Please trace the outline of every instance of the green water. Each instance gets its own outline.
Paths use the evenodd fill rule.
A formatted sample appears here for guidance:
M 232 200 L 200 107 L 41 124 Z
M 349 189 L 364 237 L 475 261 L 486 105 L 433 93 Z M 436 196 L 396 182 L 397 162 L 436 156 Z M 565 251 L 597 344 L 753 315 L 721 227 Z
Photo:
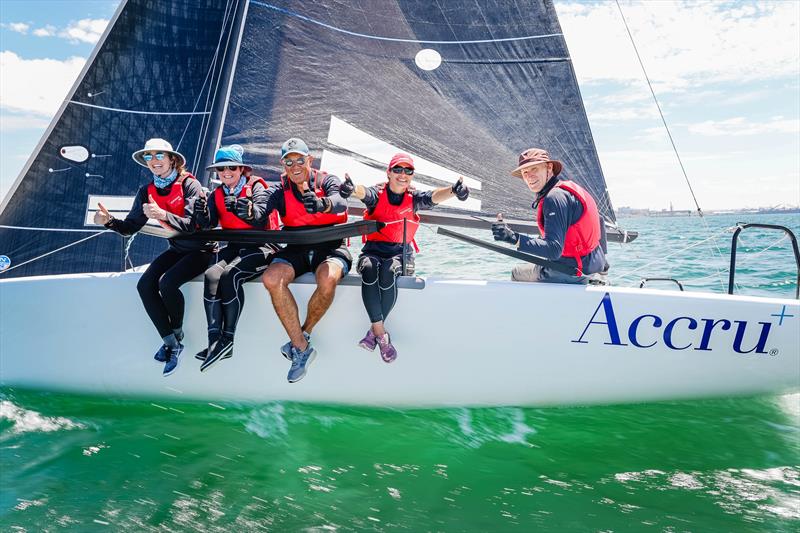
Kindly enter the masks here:
M 504 408 L 496 409 L 382 410 L 285 403 L 245 405 L 135 401 L 4 389 L 0 390 L 0 530 L 7 531 L 567 531 L 797 531 L 800 526 L 800 395 L 561 409 Z M 721 291 L 727 265 L 728 233 L 718 241 L 721 258 L 713 247 L 697 246 L 639 272 L 635 270 L 731 226 L 739 217 L 708 217 L 708 229 L 696 219 L 629 219 L 623 224 L 644 234 L 630 246 L 611 245 L 610 256 L 619 284 L 637 285 L 643 275 L 677 277 L 690 288 Z M 794 289 L 794 269 L 787 241 L 775 242 L 780 236 L 756 231 L 744 233 L 738 277 L 741 293 L 792 296 Z M 419 238 L 426 251 L 418 260 L 420 274 L 506 277 L 511 265 L 463 246 L 434 239 L 431 232 L 422 231 Z M 798 214 L 747 219 L 784 224 L 800 231 Z

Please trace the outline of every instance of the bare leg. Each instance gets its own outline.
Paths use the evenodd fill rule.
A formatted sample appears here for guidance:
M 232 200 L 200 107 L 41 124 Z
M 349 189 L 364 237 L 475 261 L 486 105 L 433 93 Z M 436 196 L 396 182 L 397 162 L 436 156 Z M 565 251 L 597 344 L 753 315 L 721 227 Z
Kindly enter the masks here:
M 317 269 L 315 273 L 317 287 L 309 300 L 306 319 L 301 329 L 311 334 L 314 327 L 319 321 L 331 305 L 335 294 L 336 287 L 343 274 L 343 268 L 338 264 L 325 261 Z
M 298 349 L 305 350 L 307 346 L 307 342 L 303 336 L 299 321 L 298 306 L 288 286 L 295 277 L 294 268 L 289 264 L 278 262 L 270 265 L 262 276 L 262 282 L 270 294 L 274 309 L 289 337 L 292 344 Z
M 371 327 L 372 331 L 375 336 L 380 337 L 384 335 L 385 334 L 384 323 L 383 321 L 378 321 L 380 322 L 376 322 L 372 323 Z

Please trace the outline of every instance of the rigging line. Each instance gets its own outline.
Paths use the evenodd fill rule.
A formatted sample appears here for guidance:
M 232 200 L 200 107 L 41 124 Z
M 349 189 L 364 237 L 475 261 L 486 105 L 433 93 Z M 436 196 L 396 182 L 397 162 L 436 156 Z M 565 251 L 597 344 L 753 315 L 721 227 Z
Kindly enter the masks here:
M 715 234 L 701 241 L 699 241 L 665 256 L 657 259 L 656 260 L 641 266 L 627 272 L 623 272 L 622 274 L 615 275 L 615 279 L 619 279 L 627 277 L 642 270 L 665 260 L 671 257 L 703 244 L 713 239 L 715 239 L 720 235 L 733 232 L 736 228 L 736 226 L 726 228 Z
M 63 250 L 81 243 L 94 238 L 98 236 L 113 231 L 109 229 L 94 234 L 74 242 L 31 259 L 18 264 L 3 271 L 0 274 L 1 275 L 11 271 L 17 268 L 33 262 Z
M 542 87 L 551 105 L 551 108 L 555 113 L 564 131 L 570 139 L 575 147 L 580 146 L 576 138 L 564 122 L 562 115 L 558 110 L 547 88 L 547 84 L 538 69 L 534 68 L 536 75 L 541 81 Z M 579 171 L 579 167 L 575 162 L 572 155 L 566 150 L 556 135 L 554 139 L 561 149 L 572 166 L 571 171 L 580 177 L 588 186 L 591 182 L 585 174 Z M 610 199 L 608 194 L 607 185 L 602 192 L 604 193 L 600 199 L 601 207 L 613 211 L 613 207 L 610 203 Z
M 69 103 L 87 107 L 110 111 L 133 114 L 150 115 L 205 115 L 210 113 L 208 112 L 169 112 L 143 111 L 115 108 L 90 104 L 74 100 L 70 100 Z
M 6 225 L 0 225 L 0 229 L 12 229 L 28 231 L 58 232 L 88 233 L 102 233 L 107 230 L 74 229 L 60 228 L 47 228 L 29 227 Z
M 218 52 L 215 52 L 214 61 L 212 61 L 212 73 L 219 69 L 219 72 L 213 75 L 209 84 L 209 89 L 206 98 L 204 109 L 210 109 L 210 105 L 213 106 L 214 98 L 212 98 L 212 87 L 215 98 L 219 82 L 219 78 L 223 70 L 221 65 L 217 60 L 219 57 Z M 201 164 L 197 161 L 200 150 L 200 147 L 205 144 L 204 141 L 207 135 L 210 122 L 210 116 L 204 116 L 200 126 L 200 131 L 197 141 L 194 154 L 194 165 Z M 227 1 L 225 15 L 223 20 L 220 37 L 218 43 L 218 50 L 227 32 L 226 28 L 231 16 L 233 9 L 231 0 Z M 229 41 L 224 47 L 221 63 L 224 63 Z M 231 34 L 233 29 L 231 25 Z
M 263 2 L 251 0 L 251 4 L 261 6 L 329 29 L 338 32 L 357 37 L 383 41 L 425 44 L 455 45 L 468 44 L 478 44 L 507 42 L 540 39 L 562 36 L 562 33 L 558 33 L 494 39 L 470 40 L 441 41 L 395 38 L 372 35 L 355 32 L 336 27 L 318 20 L 310 18 L 295 12 Z
M 707 232 L 711 229 L 705 218 L 697 200 L 685 169 L 662 111 L 636 45 L 618 0 L 614 0 L 617 6 L 629 37 L 655 103 L 673 149 L 698 212 L 701 219 Z M 718 244 L 715 240 L 711 249 L 712 257 L 715 249 L 720 260 L 722 260 L 722 253 Z M 721 273 L 718 268 L 720 284 L 725 290 L 725 281 Z
M 698 214 L 702 219 L 703 213 L 698 202 L 679 154 L 657 98 L 648 75 L 645 68 L 622 10 L 618 0 L 614 0 L 617 6 L 638 60 L 659 113 L 660 117 L 668 136 L 674 152 L 678 160 L 681 169 L 697 209 Z
M 227 19 L 227 16 L 223 19 L 222 28 L 215 51 L 197 97 L 192 111 L 196 111 L 201 99 L 207 83 L 208 83 L 213 67 L 218 56 L 220 47 L 224 33 L 225 20 Z M 187 122 L 176 148 L 179 151 L 184 138 L 189 128 L 192 119 L 190 118 Z

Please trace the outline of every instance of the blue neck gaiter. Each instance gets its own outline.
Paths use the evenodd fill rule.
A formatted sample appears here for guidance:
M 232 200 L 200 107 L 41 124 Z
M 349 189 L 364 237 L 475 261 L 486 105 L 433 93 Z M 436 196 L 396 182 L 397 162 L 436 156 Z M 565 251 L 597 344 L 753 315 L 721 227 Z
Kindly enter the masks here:
M 226 186 L 223 184 L 224 191 L 226 195 L 232 194 L 236 197 L 238 197 L 242 190 L 247 180 L 243 174 L 232 191 Z
M 177 176 L 177 169 L 172 169 L 171 173 L 165 177 L 163 177 L 153 174 L 153 181 L 156 187 L 160 189 L 166 188 L 174 182 Z

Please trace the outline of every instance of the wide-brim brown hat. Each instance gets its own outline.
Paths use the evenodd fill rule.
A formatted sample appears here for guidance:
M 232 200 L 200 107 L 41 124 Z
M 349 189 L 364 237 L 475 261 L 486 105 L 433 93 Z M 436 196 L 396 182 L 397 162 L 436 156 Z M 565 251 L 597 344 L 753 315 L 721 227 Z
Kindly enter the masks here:
M 158 138 L 154 138 L 147 141 L 144 148 L 133 153 L 132 158 L 139 164 L 147 168 L 149 167 L 142 157 L 145 152 L 163 152 L 168 153 L 180 160 L 185 167 L 186 162 L 186 158 L 181 154 L 173 149 L 170 143 L 163 139 Z
M 553 175 L 556 176 L 560 173 L 563 167 L 562 163 L 560 161 L 550 159 L 548 152 L 546 150 L 538 148 L 531 148 L 519 154 L 518 165 L 511 173 L 512 176 L 517 177 L 521 177 L 521 170 L 526 167 L 544 163 L 553 163 Z

